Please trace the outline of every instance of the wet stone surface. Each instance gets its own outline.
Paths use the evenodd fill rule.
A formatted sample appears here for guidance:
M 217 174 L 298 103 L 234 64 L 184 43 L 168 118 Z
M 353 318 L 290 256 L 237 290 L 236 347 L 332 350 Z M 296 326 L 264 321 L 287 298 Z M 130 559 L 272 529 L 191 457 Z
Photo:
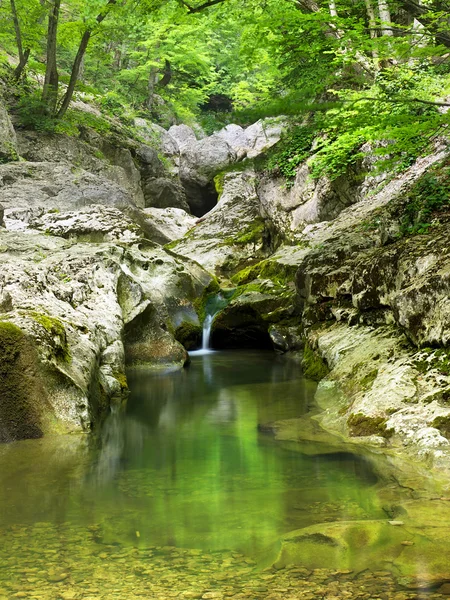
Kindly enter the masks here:
M 31 527 L 11 527 L 1 532 L 2 542 L 0 552 L 0 600 L 23 598 L 38 600 L 87 600 L 132 599 L 167 600 L 174 598 L 189 600 L 219 600 L 229 598 L 239 599 L 294 600 L 302 598 L 306 600 L 343 598 L 408 600 L 437 599 L 449 597 L 435 591 L 406 590 L 399 586 L 392 574 L 387 571 L 357 573 L 349 570 L 335 571 L 324 569 L 310 570 L 297 565 L 279 570 L 270 567 L 261 570 L 252 560 L 237 552 L 220 551 L 211 553 L 193 549 L 182 549 L 169 546 L 135 547 L 104 544 L 97 539 L 98 531 L 97 527 L 81 528 L 63 524 L 57 527 L 46 523 L 39 523 Z

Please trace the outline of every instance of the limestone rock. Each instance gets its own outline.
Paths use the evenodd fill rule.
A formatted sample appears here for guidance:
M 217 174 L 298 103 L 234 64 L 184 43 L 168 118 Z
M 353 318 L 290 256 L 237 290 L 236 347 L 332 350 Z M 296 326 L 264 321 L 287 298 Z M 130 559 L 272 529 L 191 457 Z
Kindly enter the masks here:
M 146 216 L 169 242 L 180 239 L 190 230 L 194 227 L 198 219 L 189 214 L 184 210 L 180 208 L 167 208 L 163 209 L 154 207 L 152 208 L 148 208 L 143 211 Z
M 40 217 L 31 220 L 29 224 L 31 228 L 53 235 L 79 242 L 110 242 L 133 243 L 143 238 L 142 233 L 134 222 L 117 209 L 98 205 L 94 205 L 75 212 L 54 212 L 46 213 Z
M 139 340 L 139 361 L 182 366 L 185 359 L 184 350 L 170 334 L 185 321 L 199 321 L 192 303 L 212 280 L 196 263 L 169 255 L 160 247 L 135 236 L 125 237 L 130 223 L 118 210 L 92 207 L 75 213 L 49 213 L 32 224 L 45 229 L 47 235 L 0 230 L 0 307 L 2 311 L 0 345 L 2 372 L 0 388 L 7 426 L 2 431 L 2 441 L 42 435 L 49 432 L 86 430 L 108 412 L 111 401 L 119 401 L 126 394 L 125 355 L 133 362 L 137 357 L 133 352 L 137 341 L 125 335 L 125 345 L 130 342 L 130 353 L 123 345 L 123 332 L 137 331 L 136 323 L 144 320 L 149 327 Z M 19 420 L 10 409 L 12 405 L 22 412 Z M 101 235 L 100 239 L 92 240 L 92 235 Z M 55 237 L 52 232 L 70 238 Z
M 194 144 L 197 140 L 196 136 L 193 129 L 184 124 L 182 125 L 174 125 L 169 128 L 168 133 L 171 137 L 176 143 L 180 152 L 184 152 L 186 148 Z
M 144 184 L 143 188 L 146 208 L 152 207 L 157 208 L 172 208 L 181 209 L 186 212 L 190 211 L 184 188 L 175 180 L 165 177 L 144 179 Z
M 94 175 L 81 169 L 76 171 L 67 164 L 59 163 L 37 163 L 21 162 L 12 164 L 0 165 L 0 191 L 5 212 L 5 221 L 8 227 L 14 227 L 19 228 L 25 226 L 31 218 L 39 216 L 51 209 L 68 211 L 96 204 L 123 208 L 133 204 L 132 199 L 125 189 L 99 175 Z
M 175 252 L 194 259 L 209 271 L 219 273 L 227 273 L 239 270 L 240 265 L 244 266 L 248 261 L 258 257 L 262 258 L 266 255 L 264 222 L 261 218 L 259 211 L 259 204 L 254 185 L 254 176 L 252 172 L 227 173 L 224 180 L 224 188 L 219 202 L 215 208 L 199 220 L 198 225 L 185 237 L 174 243 L 171 247 Z
M 90 134 L 86 140 L 59 134 L 44 134 L 31 131 L 19 131 L 18 136 L 18 145 L 19 153 L 30 162 L 41 163 L 45 162 L 54 163 L 63 163 L 77 166 L 95 176 L 99 176 L 116 184 L 128 192 L 132 198 L 133 203 L 143 206 L 143 200 L 141 186 L 141 175 L 135 164 L 130 149 L 123 147 L 118 148 L 97 134 Z
M 173 158 L 178 156 L 180 151 L 177 141 L 171 134 L 162 127 L 143 118 L 136 118 L 134 121 L 135 125 L 140 135 L 145 141 L 147 145 L 158 148 L 165 156 Z
M 285 126 L 285 121 L 283 117 L 277 118 L 263 119 L 246 128 L 245 132 L 248 143 L 247 150 L 247 157 L 252 158 L 256 157 L 279 141 L 283 130 Z
M 181 149 L 180 176 L 181 180 L 185 182 L 193 182 L 205 187 L 211 181 L 212 177 L 226 168 L 236 161 L 236 155 L 232 149 L 226 141 L 217 135 L 214 135 L 207 138 L 186 143 Z

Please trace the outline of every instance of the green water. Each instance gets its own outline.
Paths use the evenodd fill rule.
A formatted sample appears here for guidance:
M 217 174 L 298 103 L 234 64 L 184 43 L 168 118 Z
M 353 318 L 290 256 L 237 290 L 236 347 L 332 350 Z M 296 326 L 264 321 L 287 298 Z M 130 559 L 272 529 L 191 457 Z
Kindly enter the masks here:
M 306 418 L 315 393 L 315 384 L 302 378 L 297 363 L 271 353 L 241 352 L 219 352 L 194 357 L 188 370 L 165 373 L 141 369 L 129 372 L 130 398 L 125 413 L 112 414 L 98 437 L 72 436 L 17 443 L 0 447 L 0 600 L 13 597 L 48 598 L 170 598 L 175 590 L 189 597 L 219 598 L 228 589 L 250 590 L 251 597 L 257 598 L 288 585 L 287 571 L 266 575 L 260 570 L 273 560 L 279 548 L 280 536 L 312 524 L 386 519 L 377 494 L 377 478 L 368 460 L 340 451 L 323 454 L 321 444 L 309 446 L 306 455 L 300 445 L 291 448 L 280 444 L 261 426 L 281 419 Z M 278 592 L 283 599 L 287 592 Z

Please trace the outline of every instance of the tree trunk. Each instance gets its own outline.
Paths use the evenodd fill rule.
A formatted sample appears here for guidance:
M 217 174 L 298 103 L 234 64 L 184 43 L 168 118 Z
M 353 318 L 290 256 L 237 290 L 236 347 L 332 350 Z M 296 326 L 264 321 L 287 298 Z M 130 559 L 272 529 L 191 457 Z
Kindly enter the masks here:
M 11 9 L 14 26 L 15 31 L 16 43 L 18 51 L 19 57 L 19 63 L 22 63 L 24 59 L 23 45 L 22 40 L 21 30 L 16 7 L 15 0 L 10 0 Z
M 84 32 L 77 53 L 72 69 L 69 84 L 58 112 L 58 118 L 62 118 L 65 114 L 71 102 L 83 61 L 92 33 L 92 29 Z M 96 21 L 99 25 L 106 17 L 108 13 L 104 12 L 97 16 Z M 116 4 L 117 0 L 108 0 L 107 6 Z
M 61 0 L 53 0 L 49 12 L 47 42 L 46 69 L 42 99 L 46 104 L 49 113 L 54 116 L 56 112 L 59 78 L 56 59 L 57 43 L 57 33 Z
M 78 50 L 72 69 L 69 84 L 58 112 L 58 118 L 62 118 L 65 114 L 71 102 L 83 60 L 92 32 L 89 30 L 84 33 L 81 41 Z
M 23 52 L 23 47 L 21 35 L 20 30 L 20 25 L 18 20 L 17 15 L 15 4 L 15 0 L 10 0 L 11 4 L 11 8 L 13 13 L 13 18 L 17 19 L 16 37 L 17 39 L 17 31 L 20 37 L 21 43 L 17 43 L 19 50 L 19 63 L 14 72 L 13 76 L 14 80 L 18 81 L 21 77 L 27 64 L 29 57 L 31 53 L 31 49 L 27 48 Z M 38 24 L 42 23 L 45 17 L 45 13 L 42 13 L 38 20 Z M 45 0 L 39 0 L 41 7 L 45 7 Z M 21 53 L 20 46 L 22 46 L 22 51 Z M 16 15 L 14 18 L 14 14 Z M 16 28 L 16 22 L 15 25 Z
M 371 0 L 365 0 L 366 10 L 368 18 L 369 24 L 370 38 L 373 40 L 377 38 L 378 36 L 376 25 L 376 18 L 374 9 Z M 378 64 L 378 51 L 375 45 L 372 50 L 372 54 L 374 61 L 375 67 L 378 71 L 379 62 Z
M 382 35 L 389 36 L 393 36 L 394 34 L 392 26 L 390 10 L 388 4 L 388 0 L 378 0 L 378 7 L 381 24 L 381 31 Z

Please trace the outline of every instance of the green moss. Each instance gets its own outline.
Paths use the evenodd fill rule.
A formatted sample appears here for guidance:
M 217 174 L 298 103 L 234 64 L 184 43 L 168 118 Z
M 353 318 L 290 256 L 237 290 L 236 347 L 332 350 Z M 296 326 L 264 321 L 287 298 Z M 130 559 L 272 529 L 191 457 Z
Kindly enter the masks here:
M 378 374 L 378 369 L 374 369 L 361 378 L 360 383 L 363 388 L 367 389 L 371 387 L 372 387 L 373 383 L 375 380 Z
M 261 218 L 257 218 L 244 230 L 235 237 L 230 237 L 225 239 L 222 243 L 225 245 L 245 245 L 253 243 L 255 244 L 261 241 L 263 238 L 265 230 L 265 221 Z
M 122 391 L 124 391 L 128 390 L 128 384 L 126 375 L 123 373 L 117 372 L 113 372 L 113 376 L 119 383 L 121 387 Z
M 201 296 L 197 297 L 193 301 L 194 310 L 195 309 L 199 319 L 200 323 L 202 323 L 205 317 L 205 308 L 207 303 L 210 298 L 217 295 L 221 290 L 219 282 L 217 278 L 213 277 L 211 281 L 208 285 L 204 290 Z
M 450 416 L 440 416 L 435 418 L 431 424 L 431 427 L 433 427 L 439 430 L 442 434 L 444 436 L 449 439 L 450 439 Z
M 0 154 L 0 164 L 17 161 L 21 159 L 17 152 L 14 146 L 11 142 L 4 142 L 3 144 L 4 150 Z
M 292 265 L 285 265 L 269 259 L 266 259 L 254 265 L 245 268 L 234 275 L 230 280 L 237 285 L 243 285 L 255 279 L 269 279 L 278 286 L 285 286 L 291 283 L 293 283 L 297 267 Z
M 325 377 L 329 373 L 329 369 L 318 353 L 313 350 L 308 343 L 305 343 L 302 359 L 302 365 L 303 375 L 307 378 L 315 381 L 319 381 Z
M 29 438 L 37 438 L 43 436 L 38 412 L 39 404 L 45 402 L 45 395 L 39 387 L 39 382 L 36 373 L 36 354 L 33 345 L 28 342 L 23 331 L 11 322 L 0 321 L 0 421 L 4 425 L 0 430 L 0 442 Z
M 58 319 L 42 313 L 33 312 L 29 313 L 30 317 L 39 324 L 53 337 L 59 338 L 59 345 L 56 351 L 57 356 L 65 362 L 70 362 L 71 357 L 67 342 L 66 331 L 62 322 Z
M 357 437 L 375 435 L 387 438 L 391 437 L 393 433 L 393 429 L 388 429 L 386 425 L 386 419 L 382 417 L 370 417 L 360 413 L 354 413 L 349 416 L 347 423 L 351 435 Z
M 450 376 L 450 349 L 444 348 L 437 349 L 427 348 L 423 348 L 420 353 L 418 358 L 414 362 L 415 367 L 422 375 L 433 369 L 437 370 L 440 373 L 445 376 Z
M 218 195 L 218 200 L 219 200 L 224 190 L 225 174 L 223 171 L 214 177 L 214 183 L 216 191 Z
M 202 327 L 198 325 L 188 322 L 183 322 L 175 331 L 174 337 L 178 341 L 188 350 L 192 350 L 200 346 L 202 335 Z

